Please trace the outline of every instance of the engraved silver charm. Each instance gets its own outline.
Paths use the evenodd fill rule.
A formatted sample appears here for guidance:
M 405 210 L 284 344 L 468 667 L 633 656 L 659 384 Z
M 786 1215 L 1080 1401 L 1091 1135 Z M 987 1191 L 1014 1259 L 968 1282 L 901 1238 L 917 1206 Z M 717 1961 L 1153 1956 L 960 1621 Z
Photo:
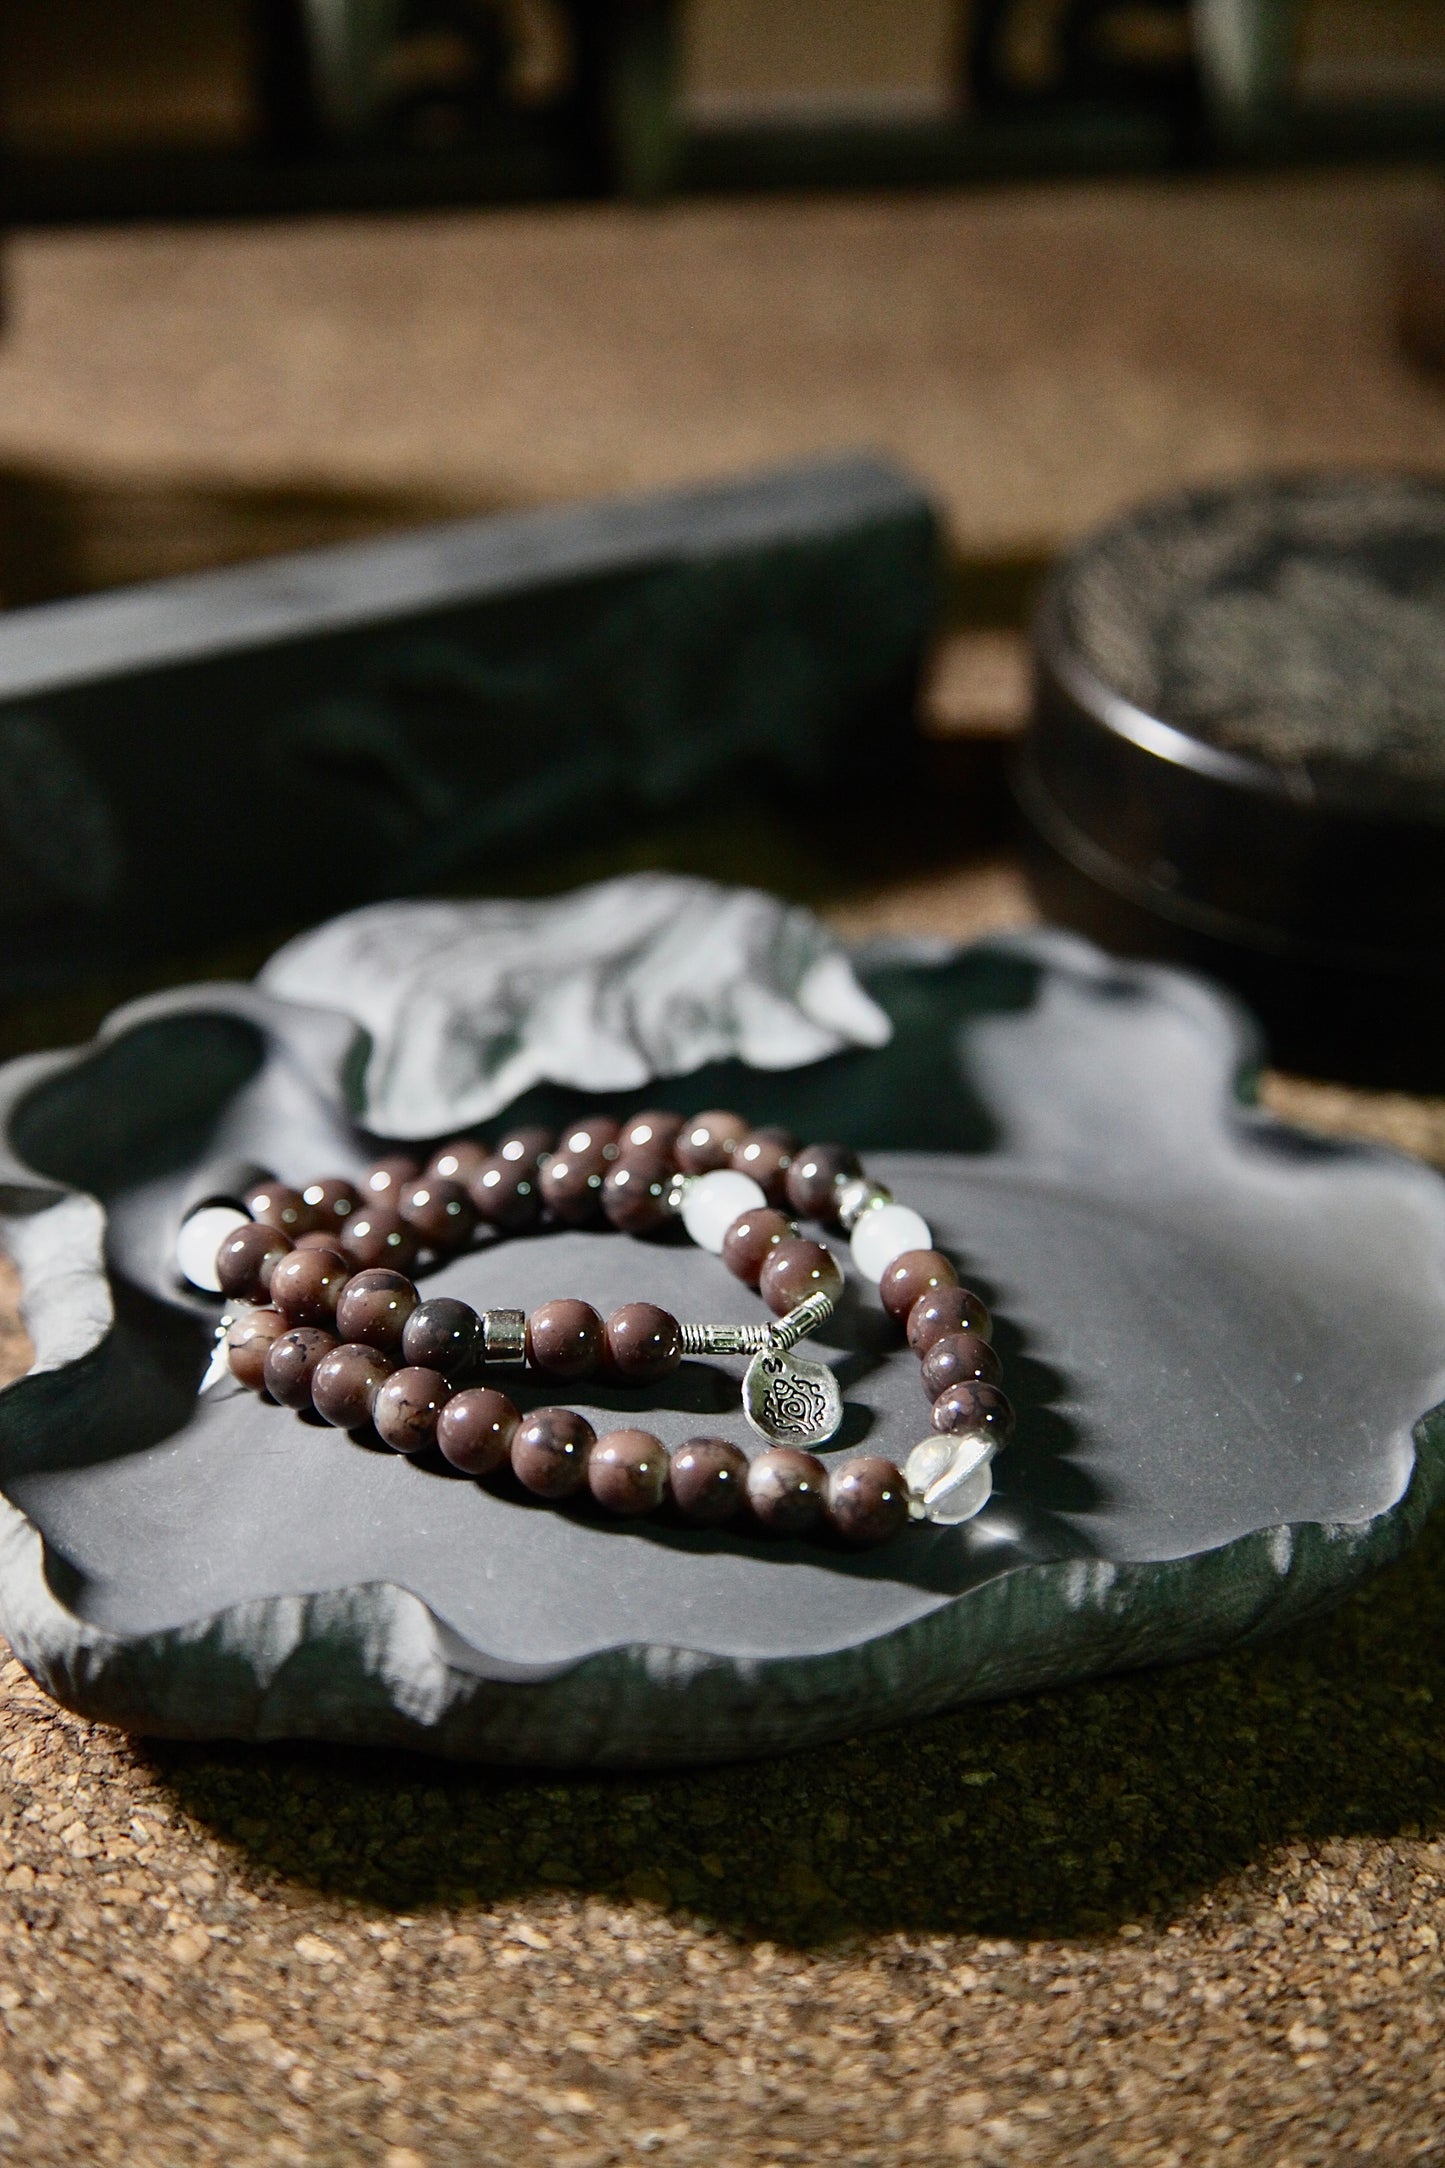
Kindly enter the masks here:
M 743 1409 L 750 1426 L 771 1443 L 807 1447 L 824 1442 L 836 1432 L 842 1422 L 842 1399 L 835 1375 L 826 1365 L 790 1355 L 789 1350 L 828 1319 L 834 1306 L 831 1297 L 817 1291 L 782 1318 L 768 1325 L 718 1326 L 684 1322 L 680 1328 L 683 1354 L 746 1353 L 753 1356 L 743 1379 Z
M 832 1314 L 832 1299 L 816 1292 L 768 1329 L 766 1342 L 751 1359 L 743 1381 L 743 1409 L 750 1426 L 772 1444 L 808 1447 L 824 1442 L 835 1434 L 842 1421 L 842 1401 L 837 1379 L 829 1366 L 790 1355 L 791 1348 Z

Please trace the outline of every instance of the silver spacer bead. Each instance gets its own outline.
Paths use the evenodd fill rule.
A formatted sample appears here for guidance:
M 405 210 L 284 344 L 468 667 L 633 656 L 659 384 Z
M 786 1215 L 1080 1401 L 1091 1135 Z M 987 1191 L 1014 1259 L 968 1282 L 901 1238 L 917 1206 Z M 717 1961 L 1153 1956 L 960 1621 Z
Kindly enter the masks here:
M 525 1363 L 526 1337 L 526 1314 L 521 1309 L 488 1309 L 481 1312 L 483 1360 L 485 1364 L 519 1366 Z
M 680 1327 L 682 1353 L 686 1355 L 736 1353 L 756 1354 L 766 1349 L 785 1352 L 827 1320 L 835 1306 L 831 1298 L 820 1291 L 809 1296 L 785 1316 L 768 1324 L 716 1326 L 683 1322 Z
M 680 1329 L 683 1355 L 753 1353 L 768 1345 L 769 1327 L 765 1325 L 715 1326 L 698 1323 L 682 1323 Z
M 842 1228 L 850 1235 L 866 1213 L 894 1201 L 891 1192 L 886 1188 L 869 1180 L 866 1176 L 844 1176 L 837 1186 L 835 1209 Z

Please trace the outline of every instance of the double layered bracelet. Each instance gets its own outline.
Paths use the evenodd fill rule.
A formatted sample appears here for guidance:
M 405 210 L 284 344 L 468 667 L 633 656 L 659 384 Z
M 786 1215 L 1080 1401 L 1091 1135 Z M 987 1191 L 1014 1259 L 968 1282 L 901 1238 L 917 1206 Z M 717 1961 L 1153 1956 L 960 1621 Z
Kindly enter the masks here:
M 515 1129 L 489 1149 L 473 1138 L 442 1144 L 425 1165 L 397 1155 L 380 1160 L 357 1180 L 328 1176 L 298 1187 L 265 1180 L 237 1199 L 208 1199 L 180 1228 L 176 1266 L 190 1284 L 228 1299 L 219 1331 L 225 1368 L 243 1385 L 412 1457 L 437 1452 L 456 1470 L 552 1501 L 589 1497 L 605 1514 L 654 1515 L 873 1545 L 893 1539 L 911 1520 L 953 1525 L 975 1515 L 991 1495 L 991 1461 L 1014 1429 L 985 1305 L 964 1287 L 921 1216 L 867 1177 L 853 1152 L 836 1144 L 807 1145 L 719 1110 L 684 1119 L 650 1109 L 626 1122 L 588 1116 L 557 1136 Z M 764 1298 L 772 1322 L 723 1326 L 682 1320 L 652 1302 L 630 1302 L 606 1317 L 574 1295 L 532 1309 L 477 1309 L 451 1296 L 425 1297 L 411 1274 L 478 1244 L 554 1226 L 606 1224 L 635 1237 L 656 1238 L 678 1228 Z M 814 1452 L 836 1434 L 844 1409 L 833 1369 L 794 1352 L 831 1314 L 845 1282 L 835 1251 L 802 1227 L 806 1220 L 845 1234 L 852 1262 L 916 1352 L 931 1411 L 931 1432 L 898 1461 L 870 1453 L 827 1464 Z M 619 1387 L 653 1386 L 691 1356 L 746 1354 L 742 1410 L 766 1449 L 750 1457 L 724 1437 L 694 1437 L 672 1451 L 642 1427 L 599 1434 L 576 1409 L 545 1405 L 525 1416 L 493 1378 L 520 1369 L 569 1386 L 595 1376 Z

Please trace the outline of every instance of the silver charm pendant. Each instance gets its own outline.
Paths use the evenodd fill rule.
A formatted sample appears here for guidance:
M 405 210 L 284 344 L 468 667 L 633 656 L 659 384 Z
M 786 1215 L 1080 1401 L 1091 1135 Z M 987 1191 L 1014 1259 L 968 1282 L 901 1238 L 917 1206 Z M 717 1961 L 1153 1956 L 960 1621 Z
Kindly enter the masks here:
M 743 1380 L 743 1409 L 750 1426 L 770 1443 L 806 1447 L 825 1442 L 838 1430 L 842 1420 L 842 1400 L 836 1377 L 828 1366 L 790 1355 L 791 1348 L 829 1318 L 834 1306 L 830 1297 L 820 1291 L 805 1298 L 795 1309 L 769 1326 L 714 1326 L 686 1323 L 681 1326 L 683 1353 L 747 1353 L 752 1357 Z
M 822 1443 L 834 1435 L 842 1421 L 842 1401 L 836 1377 L 827 1365 L 793 1356 L 775 1346 L 766 1347 L 753 1356 L 743 1379 L 743 1408 L 751 1428 L 772 1444 L 808 1448 Z

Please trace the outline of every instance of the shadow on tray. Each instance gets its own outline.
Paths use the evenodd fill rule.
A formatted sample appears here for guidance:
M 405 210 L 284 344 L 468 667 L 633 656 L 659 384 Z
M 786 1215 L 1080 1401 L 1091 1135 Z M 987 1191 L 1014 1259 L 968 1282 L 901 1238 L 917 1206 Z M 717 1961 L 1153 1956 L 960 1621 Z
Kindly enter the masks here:
M 1432 1712 L 1445 1698 L 1445 1520 L 1437 1519 L 1413 1554 L 1323 1622 L 1312 1622 L 1255 1651 L 987 1706 L 765 1763 L 645 1776 L 535 1777 L 426 1763 L 407 1755 L 292 1746 L 137 1745 L 183 1808 L 272 1872 L 382 1908 L 477 1907 L 534 1893 L 594 1894 L 673 1907 L 740 1936 L 810 1946 L 893 1929 L 1039 1936 L 1104 1931 L 1131 1917 L 1167 1914 L 1209 1888 L 1244 1873 L 1268 1850 L 1293 1838 L 1418 1833 L 1445 1826 L 1445 1745 Z

